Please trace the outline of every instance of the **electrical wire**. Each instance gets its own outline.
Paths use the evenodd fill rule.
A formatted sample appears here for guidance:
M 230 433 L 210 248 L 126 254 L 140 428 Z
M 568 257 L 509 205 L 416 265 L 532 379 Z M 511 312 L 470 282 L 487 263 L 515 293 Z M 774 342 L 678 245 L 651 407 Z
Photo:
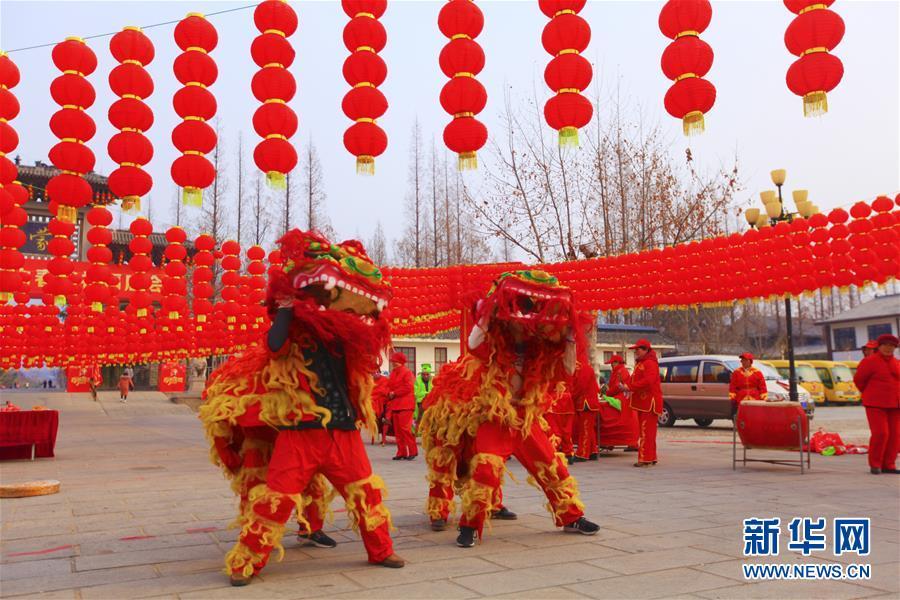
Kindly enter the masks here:
M 255 8 L 258 4 L 252 4 L 244 6 L 228 9 L 207 13 L 203 16 L 208 17 L 215 16 L 227 13 Z M 42 48 L 55 46 L 58 42 L 47 43 L 18 48 L 4 51 L 8 54 Z M 179 23 L 182 19 L 177 19 L 148 25 L 140 26 L 142 30 L 169 25 L 175 24 Z M 82 36 L 81 39 L 88 40 L 107 37 L 115 35 L 119 31 L 97 34 L 86 36 Z

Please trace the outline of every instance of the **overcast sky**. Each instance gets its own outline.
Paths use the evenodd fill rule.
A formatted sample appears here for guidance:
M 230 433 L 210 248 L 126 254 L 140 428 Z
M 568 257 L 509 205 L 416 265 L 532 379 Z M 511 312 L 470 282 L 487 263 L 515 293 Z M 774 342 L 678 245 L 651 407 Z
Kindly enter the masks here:
M 702 36 L 715 51 L 715 62 L 707 78 L 718 88 L 716 104 L 706 118 L 706 134 L 691 140 L 680 135 L 681 123 L 664 112 L 663 97 L 670 83 L 660 71 L 659 58 L 668 41 L 658 30 L 657 19 L 662 2 L 591 1 L 582 13 L 592 28 L 592 41 L 585 55 L 594 63 L 595 76 L 608 91 L 619 81 L 623 96 L 671 134 L 673 155 L 680 159 L 689 145 L 697 165 L 711 171 L 738 154 L 746 187 L 738 197 L 742 202 L 771 186 L 768 173 L 779 166 L 788 169 L 787 189 L 802 188 L 824 209 L 900 190 L 898 23 L 900 2 L 838 1 L 832 7 L 846 22 L 846 35 L 834 52 L 843 62 L 846 74 L 837 89 L 829 94 L 829 113 L 821 118 L 803 118 L 802 101 L 785 86 L 785 71 L 794 59 L 784 47 L 783 34 L 793 15 L 778 1 L 714 1 L 712 24 Z M 411 126 L 418 116 L 428 144 L 434 135 L 439 145 L 447 117 L 437 99 L 445 79 L 436 61 L 445 40 L 435 24 L 441 2 L 391 0 L 384 20 L 389 42 L 382 54 L 388 66 L 388 79 L 382 88 L 391 106 L 380 123 L 389 137 L 388 151 L 377 160 L 375 177 L 356 176 L 353 159 L 342 146 L 342 135 L 349 123 L 339 107 L 347 88 L 340 71 L 347 53 L 340 34 L 347 19 L 336 0 L 291 2 L 300 18 L 300 29 L 291 39 L 298 53 L 292 71 L 298 81 L 298 96 L 292 104 L 300 118 L 300 133 L 293 139 L 298 147 L 312 137 L 321 157 L 332 222 L 341 236 L 369 236 L 380 218 L 390 239 L 401 234 Z M 6 50 L 119 30 L 126 25 L 145 25 L 179 19 L 192 10 L 209 13 L 254 2 L 155 1 L 55 2 L 3 0 L 0 4 L 0 48 Z M 539 93 L 549 95 L 541 75 L 549 58 L 539 43 L 546 19 L 535 2 L 478 0 L 487 20 L 479 41 L 485 49 L 488 65 L 479 77 L 490 97 L 482 119 L 495 132 L 506 87 L 515 95 L 529 95 L 535 82 Z M 251 148 L 257 140 L 249 119 L 258 105 L 248 86 L 255 69 L 248 48 L 256 33 L 250 9 L 209 17 L 219 32 L 220 44 L 212 55 L 219 65 L 219 79 L 211 89 L 217 97 L 228 159 L 233 164 L 238 130 Z M 170 25 L 146 30 L 156 47 L 156 58 L 149 68 L 157 89 L 148 101 L 157 119 L 149 135 L 157 152 L 149 169 L 155 179 L 153 219 L 160 225 L 169 224 L 174 187 L 168 171 L 175 154 L 169 134 L 178 121 L 170 102 L 178 86 L 170 67 L 177 53 Z M 22 73 L 22 83 L 14 90 L 23 108 L 13 123 L 21 138 L 18 152 L 26 162 L 45 159 L 56 140 L 49 131 L 48 118 L 58 108 L 49 96 L 49 83 L 57 75 L 47 47 L 10 54 Z M 97 171 L 107 173 L 115 167 L 106 154 L 106 143 L 113 132 L 105 114 L 114 97 L 109 91 L 106 76 L 115 63 L 108 52 L 109 37 L 88 41 L 99 57 L 99 68 L 90 78 L 99 95 L 90 113 L 98 125 L 98 134 L 90 143 L 97 157 Z M 475 172 L 464 177 L 476 187 L 482 174 Z

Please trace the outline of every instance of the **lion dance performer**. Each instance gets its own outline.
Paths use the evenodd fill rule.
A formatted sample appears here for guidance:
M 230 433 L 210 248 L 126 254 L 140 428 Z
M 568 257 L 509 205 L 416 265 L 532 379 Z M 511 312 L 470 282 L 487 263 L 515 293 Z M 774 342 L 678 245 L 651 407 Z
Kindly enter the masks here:
M 271 270 L 266 303 L 274 322 L 264 343 L 255 345 L 214 372 L 208 382 L 200 415 L 212 444 L 213 461 L 224 465 L 240 482 L 236 488 L 246 495 L 239 520 L 241 531 L 238 542 L 225 558 L 232 585 L 243 586 L 264 567 L 274 548 L 282 555 L 281 536 L 295 506 L 301 519 L 327 505 L 323 475 L 345 499 L 352 528 L 359 530 L 371 563 L 399 569 L 405 562 L 393 552 L 390 515 L 383 503 L 383 481 L 373 473 L 359 431 L 361 427 L 375 428 L 375 414 L 372 404 L 373 373 L 379 368 L 380 355 L 389 343 L 388 325 L 380 316 L 390 297 L 390 289 L 358 241 L 332 244 L 317 233 L 292 230 L 279 240 L 284 268 Z M 275 432 L 248 438 L 238 439 L 249 431 L 254 434 L 271 430 Z M 234 447 L 245 449 L 242 456 Z
M 556 525 L 571 533 L 596 534 L 598 526 L 584 518 L 576 480 L 567 471 L 565 457 L 554 452 L 543 417 L 552 394 L 561 391 L 564 379 L 571 375 L 575 363 L 574 332 L 575 313 L 570 291 L 548 274 L 538 271 L 519 271 L 502 275 L 475 308 L 475 325 L 469 337 L 469 354 L 441 370 L 423 407 L 422 432 L 428 466 L 429 496 L 426 508 L 433 526 L 445 524 L 452 509 L 454 488 L 459 491 L 463 506 L 457 545 L 470 548 L 482 534 L 485 520 L 501 507 L 501 489 L 505 460 L 514 455 L 532 476 L 528 478 L 545 492 Z

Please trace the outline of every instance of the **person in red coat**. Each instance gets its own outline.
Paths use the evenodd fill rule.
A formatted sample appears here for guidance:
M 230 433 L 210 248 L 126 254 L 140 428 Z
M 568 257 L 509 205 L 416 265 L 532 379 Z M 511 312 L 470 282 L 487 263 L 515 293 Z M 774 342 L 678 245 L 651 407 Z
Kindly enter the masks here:
M 870 340 L 860 348 L 864 358 L 868 357 L 877 351 L 878 345 L 877 340 Z
M 732 372 L 730 380 L 729 395 L 732 405 L 733 414 L 736 414 L 737 407 L 745 399 L 757 400 L 767 400 L 767 388 L 764 375 L 760 370 L 752 366 L 754 358 L 753 354 L 746 352 L 740 355 L 741 367 Z
M 894 355 L 898 342 L 898 337 L 885 333 L 877 338 L 878 347 L 877 351 L 863 359 L 858 365 L 854 381 L 861 394 L 871 432 L 868 457 L 871 474 L 889 473 L 898 474 L 896 461 L 900 444 L 900 361 Z
M 640 339 L 636 344 L 630 347 L 635 351 L 636 364 L 632 373 L 630 382 L 627 386 L 631 393 L 631 406 L 638 413 L 639 429 L 638 460 L 633 466 L 638 467 L 649 467 L 657 464 L 656 442 L 657 426 L 657 419 L 662 410 L 662 398 L 658 359 L 648 340 Z
M 599 451 L 597 436 L 597 416 L 600 409 L 599 396 L 600 390 L 596 375 L 589 362 L 586 361 L 578 366 L 573 377 L 572 396 L 576 411 L 575 424 L 575 435 L 577 446 L 577 450 L 574 457 L 574 462 L 581 462 L 598 459 Z
M 544 416 L 548 424 L 552 442 L 557 452 L 564 454 L 569 465 L 573 463 L 574 457 L 573 428 L 575 420 L 575 406 L 573 402 L 571 378 L 567 378 L 565 390 L 553 394 L 549 410 Z
M 417 443 L 412 431 L 412 425 L 413 415 L 416 405 L 414 393 L 414 378 L 412 373 L 406 366 L 406 356 L 402 353 L 396 352 L 391 355 L 390 361 L 393 368 L 388 378 L 387 391 L 388 409 L 392 423 L 397 446 L 397 453 L 393 460 L 414 460 L 418 453 Z
M 630 382 L 631 376 L 625 364 L 624 358 L 616 353 L 605 363 L 611 365 L 612 369 L 607 389 L 607 395 L 619 399 L 621 408 L 618 422 L 621 429 L 619 438 L 624 438 L 627 451 L 638 451 L 639 425 L 636 412 L 632 408 L 627 388 Z M 603 429 L 601 429 L 601 441 L 604 436 Z

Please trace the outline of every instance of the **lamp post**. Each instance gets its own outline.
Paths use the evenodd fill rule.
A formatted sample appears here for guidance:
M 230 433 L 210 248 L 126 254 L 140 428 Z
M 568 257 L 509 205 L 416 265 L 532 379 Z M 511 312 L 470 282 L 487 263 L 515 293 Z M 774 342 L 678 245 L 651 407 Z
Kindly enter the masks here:
M 795 190 L 792 195 L 797 207 L 797 213 L 786 212 L 782 195 L 782 190 L 786 177 L 786 172 L 783 168 L 771 171 L 771 179 L 778 191 L 767 190 L 760 193 L 760 197 L 764 206 L 765 213 L 754 207 L 745 211 L 745 217 L 751 227 L 760 228 L 783 222 L 791 222 L 796 217 L 800 216 L 806 218 L 819 212 L 817 207 L 808 200 L 808 190 Z M 799 401 L 794 352 L 792 324 L 792 304 L 790 294 L 784 297 L 786 319 L 787 341 L 787 349 L 789 368 L 789 399 L 794 402 Z

